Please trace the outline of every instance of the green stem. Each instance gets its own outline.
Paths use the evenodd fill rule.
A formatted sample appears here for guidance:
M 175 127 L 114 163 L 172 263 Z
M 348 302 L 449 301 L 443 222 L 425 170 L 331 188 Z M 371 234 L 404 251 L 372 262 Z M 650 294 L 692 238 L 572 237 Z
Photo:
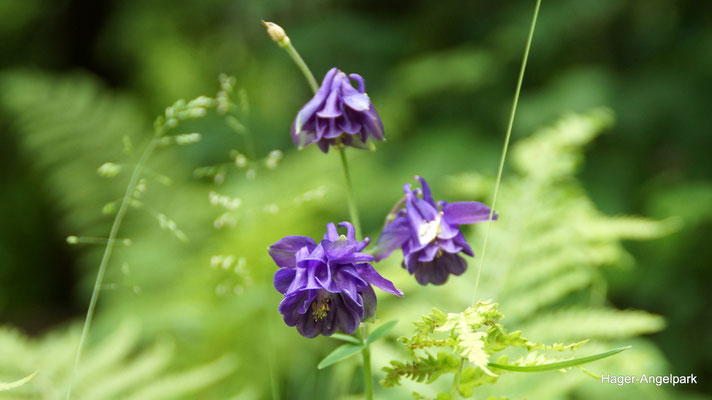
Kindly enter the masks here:
M 337 150 L 340 155 L 345 179 L 347 194 L 347 199 L 352 223 L 354 228 L 357 241 L 361 238 L 361 227 L 357 209 L 354 198 L 352 181 L 344 148 Z M 292 44 L 290 40 L 286 39 L 278 44 L 285 49 L 292 59 L 302 72 L 315 95 L 318 90 L 318 84 L 311 71 Z M 367 344 L 361 352 L 363 359 L 364 380 L 366 400 L 373 400 L 373 392 L 371 366 L 369 345 Z M 367 336 L 367 328 L 362 325 L 363 335 L 359 329 L 357 332 L 358 337 L 365 345 Z
M 465 359 L 461 357 L 459 367 L 454 377 L 453 383 L 451 391 L 451 396 L 452 400 L 456 400 L 459 399 L 459 386 L 461 377 L 463 370 Z
M 128 209 L 132 195 L 143 171 L 145 164 L 159 142 L 159 136 L 158 132 L 151 140 L 141 156 L 131 176 L 120 206 L 112 225 L 107 243 L 99 267 L 90 302 L 85 319 L 80 338 L 76 354 L 67 392 L 66 399 L 70 400 L 73 383 L 81 357 L 81 353 L 90 328 L 98 299 L 100 293 L 105 272 L 114 248 L 121 223 L 122 223 Z
M 365 388 L 365 400 L 373 400 L 372 374 L 371 369 L 370 345 L 366 344 L 366 346 L 361 350 L 363 361 L 364 382 Z M 357 330 L 357 337 L 363 342 L 361 343 L 366 343 L 367 335 L 368 335 L 366 326 L 362 325 L 361 329 L 363 330 L 363 334 L 361 330 Z
M 319 87 L 317 82 L 309 68 L 292 44 L 288 39 L 284 44 L 280 43 L 280 46 L 284 48 L 299 68 L 303 74 L 311 88 L 314 93 L 316 93 Z
M 541 0 L 537 0 L 531 23 L 527 41 L 521 65 L 517 84 L 510 114 L 504 144 L 499 162 L 498 170 L 490 213 L 488 221 L 476 277 L 472 303 L 474 305 L 477 297 L 477 293 L 482 269 L 485 257 L 488 239 L 489 237 L 497 199 L 498 192 L 503 172 L 504 164 L 507 153 L 514 121 L 526 67 L 536 24 L 540 7 Z
M 338 151 L 340 155 L 345 178 L 346 187 L 347 193 L 347 198 L 352 224 L 354 225 L 356 238 L 357 240 L 361 240 L 361 229 L 359 217 L 357 208 L 355 202 L 353 192 L 353 187 L 352 183 L 347 159 L 345 153 L 345 148 Z
M 337 150 L 340 154 L 345 178 L 347 193 L 347 199 L 352 223 L 354 226 L 357 240 L 361 239 L 361 229 L 360 222 L 353 194 L 353 188 L 347 160 L 344 149 Z M 285 49 L 292 59 L 302 72 L 315 95 L 318 90 L 318 84 L 313 74 L 307 65 L 292 44 L 290 39 L 279 43 L 279 45 Z
M 393 221 L 396 217 L 399 210 L 404 206 L 406 199 L 405 195 L 394 205 L 387 215 L 384 222 L 383 229 L 385 229 L 389 223 Z
M 268 363 L 270 382 L 270 387 L 273 400 L 279 400 L 280 397 L 279 386 L 274 368 L 273 362 L 272 357 L 273 359 L 273 355 L 271 352 L 268 356 Z

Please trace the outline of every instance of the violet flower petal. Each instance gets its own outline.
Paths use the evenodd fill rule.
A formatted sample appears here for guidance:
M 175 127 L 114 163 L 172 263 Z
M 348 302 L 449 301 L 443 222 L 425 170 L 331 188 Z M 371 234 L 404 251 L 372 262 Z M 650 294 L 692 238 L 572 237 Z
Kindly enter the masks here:
M 275 274 L 273 281 L 274 286 L 280 293 L 285 294 L 291 283 L 293 281 L 296 274 L 296 269 L 292 268 L 280 268 Z
M 400 215 L 388 224 L 381 234 L 375 246 L 373 253 L 376 261 L 379 261 L 387 257 L 396 249 L 401 247 L 411 236 L 411 228 L 408 219 L 405 215 Z
M 384 278 L 375 270 L 371 264 L 366 263 L 356 264 L 356 269 L 361 276 L 362 276 L 364 280 L 386 292 L 393 294 L 400 297 L 403 297 L 403 293 L 395 287 L 392 282 Z
M 310 251 L 317 245 L 314 240 L 305 236 L 286 236 L 276 242 L 268 248 L 268 252 L 278 266 L 284 268 L 295 268 L 296 264 L 295 257 L 296 252 L 305 247 Z
M 444 217 L 449 224 L 460 225 L 471 224 L 479 222 L 483 222 L 489 220 L 491 209 L 482 203 L 473 201 L 471 202 L 456 202 L 450 203 L 443 207 Z M 493 220 L 497 219 L 497 215 L 493 215 Z

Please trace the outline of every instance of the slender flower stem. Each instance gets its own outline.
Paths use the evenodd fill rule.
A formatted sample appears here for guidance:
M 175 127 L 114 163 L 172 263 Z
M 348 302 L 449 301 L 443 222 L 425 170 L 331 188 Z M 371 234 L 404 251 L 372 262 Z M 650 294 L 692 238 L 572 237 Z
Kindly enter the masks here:
M 365 390 L 365 400 L 373 400 L 372 374 L 371 370 L 370 349 L 368 344 L 362 350 L 364 380 Z M 357 337 L 363 342 L 361 343 L 366 343 L 367 335 L 368 335 L 367 330 L 368 328 L 364 325 L 362 325 L 361 329 L 357 331 Z M 363 330 L 363 333 L 360 331 Z
M 157 132 L 147 146 L 136 165 L 131 176 L 119 208 L 112 225 L 107 243 L 99 267 L 90 302 L 85 319 L 76 353 L 67 391 L 66 399 L 70 400 L 73 383 L 81 357 L 81 353 L 91 325 L 98 298 L 100 293 L 105 272 L 114 248 L 121 223 L 122 223 L 128 209 L 132 195 L 141 176 L 144 168 L 147 161 L 159 142 L 160 136 Z
M 280 47 L 284 48 L 302 72 L 315 95 L 318 90 L 318 84 L 313 74 L 307 65 L 292 44 L 280 26 L 277 32 L 277 38 L 273 37 Z M 347 194 L 347 198 L 351 219 L 357 240 L 361 239 L 361 227 L 357 209 L 354 198 L 352 182 L 347 159 L 345 153 L 345 148 L 337 149 L 340 155 L 345 179 Z M 373 396 L 372 377 L 369 345 L 367 343 L 362 350 L 365 392 L 365 396 L 366 400 L 372 400 Z M 360 330 L 357 330 L 357 336 L 365 345 L 368 334 L 368 330 L 366 326 L 362 325 Z M 272 23 L 267 23 L 263 21 L 271 37 L 270 28 Z
M 280 396 L 279 386 L 273 362 L 273 355 L 271 352 L 268 356 L 268 363 L 270 382 L 271 395 L 273 400 L 279 400 Z
M 455 375 L 451 391 L 451 400 L 455 400 L 459 399 L 459 386 L 461 377 L 463 370 L 465 359 L 461 357 L 459 367 Z
M 362 239 L 361 233 L 361 229 L 359 217 L 357 208 L 355 202 L 353 192 L 353 187 L 350 175 L 347 158 L 346 159 L 345 149 L 341 149 L 339 152 L 341 159 L 344 173 L 347 192 L 347 198 L 351 219 L 352 224 L 354 225 L 356 238 L 358 240 Z
M 344 148 L 337 150 L 340 154 L 342 166 L 344 171 L 347 193 L 347 197 L 351 219 L 351 221 L 354 226 L 357 240 L 361 238 L 361 228 L 358 213 L 353 194 L 353 188 L 347 160 Z M 313 74 L 303 59 L 299 54 L 292 44 L 290 39 L 285 35 L 278 43 L 280 47 L 284 48 L 301 71 L 314 93 L 318 92 L 318 84 Z
M 491 208 L 478 267 L 473 296 L 472 305 L 476 302 L 478 288 L 485 256 L 497 199 L 498 192 L 503 172 L 504 164 L 510 142 L 513 125 L 526 67 L 535 29 L 541 2 L 541 0 L 537 0 L 531 23 L 527 41 L 521 65 L 517 84 L 510 114 L 504 144 L 500 158 Z
M 287 52 L 301 71 L 305 77 L 313 92 L 316 93 L 319 87 L 317 82 L 314 76 L 307 65 L 291 43 L 291 41 L 287 41 L 283 44 L 279 43 Z
M 365 392 L 365 396 L 366 400 L 373 400 L 372 375 L 371 370 L 370 349 L 368 345 L 362 350 L 363 366 L 364 374 Z
M 404 195 L 393 207 L 389 212 L 386 217 L 384 222 L 383 229 L 385 229 L 387 225 L 395 219 L 399 210 L 403 207 L 406 201 L 406 197 Z

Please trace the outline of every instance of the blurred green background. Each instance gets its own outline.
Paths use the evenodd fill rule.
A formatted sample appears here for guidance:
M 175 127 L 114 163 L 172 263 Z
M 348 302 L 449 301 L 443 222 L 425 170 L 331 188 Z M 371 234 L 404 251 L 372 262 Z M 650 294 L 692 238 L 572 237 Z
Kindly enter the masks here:
M 254 151 L 216 115 L 180 126 L 180 132 L 202 132 L 204 139 L 198 144 L 161 150 L 150 163 L 151 170 L 169 177 L 173 184 L 164 186 L 148 177 L 145 201 L 152 210 L 131 210 L 120 236 L 132 239 L 132 246 L 118 248 L 109 268 L 89 346 L 96 351 L 96 371 L 135 371 L 144 351 L 154 355 L 168 374 L 197 367 L 195 387 L 177 398 L 284 399 L 341 398 L 361 391 L 356 361 L 316 373 L 315 364 L 336 345 L 330 338 L 304 339 L 282 323 L 276 310 L 280 297 L 270 286 L 274 268 L 264 248 L 286 234 L 321 235 L 327 222 L 348 219 L 337 156 L 310 148 L 297 153 L 288 132 L 296 112 L 310 97 L 309 88 L 287 55 L 266 36 L 260 18 L 281 24 L 319 80 L 332 65 L 365 76 L 368 92 L 385 125 L 387 139 L 375 153 L 349 152 L 365 231 L 375 240 L 385 214 L 401 195 L 401 186 L 417 173 L 429 179 L 438 198 L 487 200 L 492 188 L 467 190 L 467 184 L 494 175 L 534 2 L 440 1 L 178 1 L 0 0 L 0 312 L 6 338 L 0 341 L 0 382 L 41 369 L 58 371 L 20 398 L 57 398 L 70 361 L 103 246 L 66 244 L 67 235 L 107 236 L 112 217 L 101 213 L 103 205 L 120 197 L 136 154 L 124 154 L 125 135 L 138 150 L 151 135 L 151 120 L 177 99 L 216 93 L 219 73 L 233 75 L 249 105 L 239 117 L 255 147 Z M 581 287 L 604 297 L 590 302 L 571 293 L 527 312 L 531 323 L 545 310 L 560 310 L 575 305 L 644 310 L 664 317 L 665 329 L 640 329 L 640 346 L 660 374 L 697 374 L 699 385 L 627 394 L 615 387 L 602 394 L 600 384 L 547 375 L 550 392 L 536 392 L 520 381 L 521 393 L 498 384 L 492 391 L 503 396 L 538 398 L 699 398 L 712 391 L 712 306 L 709 293 L 712 226 L 712 120 L 709 115 L 712 80 L 712 3 L 689 0 L 574 0 L 543 3 L 513 134 L 514 142 L 570 113 L 608 106 L 616 122 L 587 147 L 574 183 L 603 215 L 639 215 L 659 220 L 675 217 L 676 230 L 661 239 L 623 243 L 627 255 L 596 269 L 596 285 Z M 385 276 L 415 293 L 409 306 L 384 296 L 379 306 L 385 314 L 401 318 L 396 334 L 408 333 L 411 322 L 434 305 L 455 313 L 468 305 L 474 267 L 449 288 L 418 288 L 398 265 L 400 253 L 379 268 Z M 224 216 L 235 224 L 217 229 L 213 221 L 227 211 L 209 202 L 211 191 L 242 200 L 239 209 Z M 128 398 L 88 372 L 84 390 L 85 398 Z M 224 183 L 194 177 L 195 168 L 228 162 Z M 190 243 L 182 244 L 154 220 L 155 213 L 165 213 L 189 236 Z M 105 161 L 124 163 L 123 172 L 112 180 L 100 178 L 95 171 Z M 376 370 L 404 352 L 391 341 L 375 359 Z M 254 173 L 230 165 L 232 149 L 248 155 Z M 500 299 L 495 276 L 483 283 L 508 316 L 504 293 Z M 266 168 L 263 159 L 274 149 L 285 153 L 277 169 Z M 410 390 L 377 389 L 382 398 L 409 398 Z M 497 270 L 496 247 L 484 269 Z M 521 213 L 508 208 L 505 190 L 500 215 Z M 473 232 L 470 240 L 476 250 L 481 247 L 481 234 Z M 631 361 L 629 373 L 651 372 Z M 143 398 L 157 397 L 147 388 Z

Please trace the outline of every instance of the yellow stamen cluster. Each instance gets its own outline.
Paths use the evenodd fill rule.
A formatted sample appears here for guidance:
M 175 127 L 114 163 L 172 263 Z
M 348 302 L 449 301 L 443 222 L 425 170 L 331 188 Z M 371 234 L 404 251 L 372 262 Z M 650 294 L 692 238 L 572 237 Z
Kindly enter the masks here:
M 330 298 L 324 298 L 313 302 L 311 306 L 313 311 L 313 315 L 314 321 L 319 321 L 325 319 L 329 310 L 330 310 L 329 304 Z

